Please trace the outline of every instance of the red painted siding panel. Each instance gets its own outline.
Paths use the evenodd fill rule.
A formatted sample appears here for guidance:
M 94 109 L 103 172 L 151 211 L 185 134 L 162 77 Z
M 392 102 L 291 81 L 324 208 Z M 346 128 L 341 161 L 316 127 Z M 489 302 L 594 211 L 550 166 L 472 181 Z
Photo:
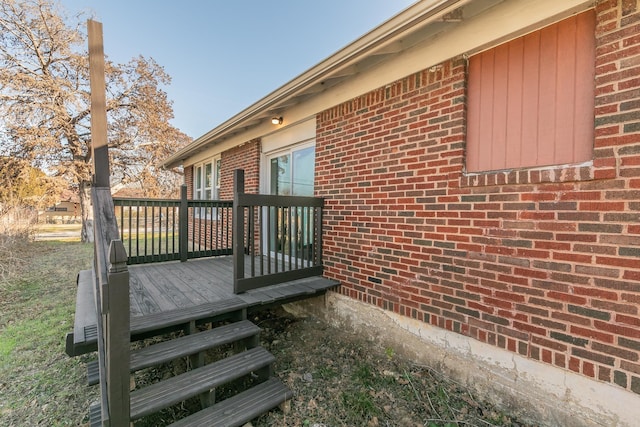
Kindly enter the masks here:
M 502 45 L 495 49 L 494 64 L 494 99 L 493 106 L 492 129 L 492 145 L 491 164 L 493 168 L 498 167 L 506 162 L 507 143 L 506 134 L 507 128 L 503 124 L 508 123 L 507 116 L 508 96 L 507 87 L 509 68 L 509 49 L 508 45 Z
M 508 82 L 507 87 L 507 112 L 506 143 L 522 139 L 523 126 L 522 122 L 523 118 L 522 104 L 523 100 L 523 87 L 522 82 L 524 70 L 524 39 L 520 38 L 507 45 L 509 46 Z M 510 144 L 507 153 L 505 164 L 519 164 L 522 160 L 523 152 L 521 144 Z
M 549 165 L 562 162 L 557 162 L 555 155 L 555 136 L 557 97 L 556 98 L 557 80 L 557 25 L 543 28 L 540 33 L 540 71 L 538 83 L 539 96 L 538 111 L 537 117 L 530 117 L 529 119 L 535 121 L 537 118 L 538 132 L 537 148 L 538 152 L 536 164 L 526 164 L 522 166 Z M 533 84 L 533 82 L 522 82 L 525 84 Z
M 539 92 L 538 90 L 539 78 L 539 61 L 540 33 L 536 32 L 524 38 L 524 68 L 523 81 L 515 81 L 514 84 L 518 83 L 523 86 L 522 121 L 522 133 L 520 141 L 514 140 L 511 144 L 516 145 L 520 144 L 522 151 L 522 156 L 518 164 L 504 165 L 504 168 L 509 167 L 517 167 L 529 164 L 537 164 L 538 160 L 537 153 L 538 129 L 537 125 Z M 485 165 L 475 165 L 475 171 L 485 170 Z
M 470 59 L 469 70 L 468 143 L 467 171 L 472 172 L 581 162 L 591 159 L 593 146 L 594 66 L 595 49 L 594 45 L 595 15 L 592 10 L 575 16 L 474 56 Z
M 557 56 L 558 68 L 558 76 L 557 103 L 562 106 L 575 105 L 576 85 L 575 87 L 576 75 L 576 67 L 577 47 L 576 38 L 577 32 L 576 20 L 571 20 L 558 28 L 558 52 Z M 564 142 L 556 145 L 556 157 L 559 163 L 568 163 L 572 161 L 572 157 L 576 147 L 573 129 L 574 128 L 576 108 L 560 108 L 558 111 L 558 120 L 555 129 L 555 140 Z

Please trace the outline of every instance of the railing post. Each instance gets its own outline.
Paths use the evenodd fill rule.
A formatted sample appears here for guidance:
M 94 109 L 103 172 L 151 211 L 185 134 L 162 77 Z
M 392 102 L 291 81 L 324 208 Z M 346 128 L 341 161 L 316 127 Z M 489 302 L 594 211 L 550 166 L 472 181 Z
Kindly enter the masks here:
M 244 207 L 239 205 L 239 195 L 243 194 L 245 190 L 244 175 L 244 170 L 237 168 L 234 172 L 234 186 L 233 190 L 234 196 L 232 212 L 232 230 L 233 234 L 232 238 L 233 256 L 233 273 L 234 293 L 239 293 L 238 284 L 238 280 L 244 278 L 244 224 L 245 222 Z
M 188 257 L 188 212 L 187 191 L 187 187 L 185 183 L 181 187 L 181 193 L 179 213 L 179 244 L 180 258 L 181 262 L 187 261 Z
M 109 410 L 110 426 L 127 426 L 130 422 L 130 366 L 130 311 L 129 288 L 129 272 L 127 266 L 127 255 L 121 240 L 112 240 L 109 247 L 108 290 L 108 311 L 104 316 L 106 346 L 107 392 Z

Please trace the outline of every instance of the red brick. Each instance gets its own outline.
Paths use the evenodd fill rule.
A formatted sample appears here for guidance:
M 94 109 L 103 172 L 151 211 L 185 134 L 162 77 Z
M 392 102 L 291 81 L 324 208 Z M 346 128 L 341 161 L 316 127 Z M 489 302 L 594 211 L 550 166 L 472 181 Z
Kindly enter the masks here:
M 637 110 L 638 67 L 628 59 L 633 52 L 622 45 L 640 43 L 630 14 L 623 19 L 619 0 L 596 1 L 597 17 L 596 122 L 593 164 L 563 168 L 509 171 L 463 176 L 464 104 L 450 102 L 463 96 L 466 71 L 459 58 L 445 62 L 438 73 L 423 71 L 336 106 L 317 115 L 316 158 L 316 194 L 326 197 L 325 226 L 325 274 L 343 281 L 342 294 L 406 315 L 422 315 L 427 322 L 533 358 L 607 382 L 614 382 L 613 370 L 594 359 L 599 357 L 624 371 L 621 358 L 630 356 L 611 337 L 640 340 L 636 320 L 640 299 L 640 269 L 636 256 L 619 257 L 620 249 L 638 247 L 630 238 L 640 235 L 638 198 L 640 154 L 640 132 L 633 132 L 633 120 L 614 122 Z M 454 312 L 456 307 L 478 312 L 484 320 Z M 592 348 L 578 345 L 597 343 L 606 356 Z M 390 285 L 385 281 L 410 282 L 417 285 Z M 541 336 L 553 332 L 563 334 L 552 340 Z M 384 283 L 369 283 L 369 276 Z
M 597 340 L 602 342 L 609 343 L 613 343 L 614 339 L 613 335 L 600 332 L 589 329 L 576 326 L 571 326 L 570 330 L 571 334 Z

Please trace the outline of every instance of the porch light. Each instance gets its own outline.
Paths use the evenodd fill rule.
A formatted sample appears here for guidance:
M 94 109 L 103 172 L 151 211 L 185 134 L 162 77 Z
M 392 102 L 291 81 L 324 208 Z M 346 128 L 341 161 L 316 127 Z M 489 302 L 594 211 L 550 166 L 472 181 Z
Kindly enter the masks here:
M 281 117 L 275 117 L 271 119 L 271 123 L 275 125 L 279 125 L 283 123 L 283 118 Z

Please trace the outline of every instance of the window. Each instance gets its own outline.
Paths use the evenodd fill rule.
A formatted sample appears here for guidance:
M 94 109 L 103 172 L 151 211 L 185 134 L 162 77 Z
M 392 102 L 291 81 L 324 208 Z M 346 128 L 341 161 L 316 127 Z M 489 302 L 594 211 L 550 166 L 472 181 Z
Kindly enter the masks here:
M 214 170 L 215 174 L 214 176 L 213 191 L 213 198 L 217 200 L 220 199 L 220 188 L 221 166 L 221 159 L 216 159 L 215 162 L 215 166 Z
M 594 131 L 595 11 L 589 10 L 471 57 L 469 61 L 468 95 L 467 146 L 466 171 L 473 172 L 579 163 L 592 159 Z
M 220 174 L 221 160 L 218 158 L 193 167 L 194 175 L 193 179 L 194 185 L 194 200 L 219 200 L 220 190 Z M 213 216 L 217 218 L 217 208 L 205 207 L 196 208 L 195 215 L 200 218 L 211 218 L 211 211 L 214 210 Z
M 215 200 L 219 199 L 220 191 L 220 175 L 221 161 L 219 158 L 214 160 L 206 162 L 202 164 L 194 166 L 194 200 Z
M 202 190 L 202 166 L 198 166 L 194 168 L 194 199 L 197 200 L 201 200 L 203 195 Z

